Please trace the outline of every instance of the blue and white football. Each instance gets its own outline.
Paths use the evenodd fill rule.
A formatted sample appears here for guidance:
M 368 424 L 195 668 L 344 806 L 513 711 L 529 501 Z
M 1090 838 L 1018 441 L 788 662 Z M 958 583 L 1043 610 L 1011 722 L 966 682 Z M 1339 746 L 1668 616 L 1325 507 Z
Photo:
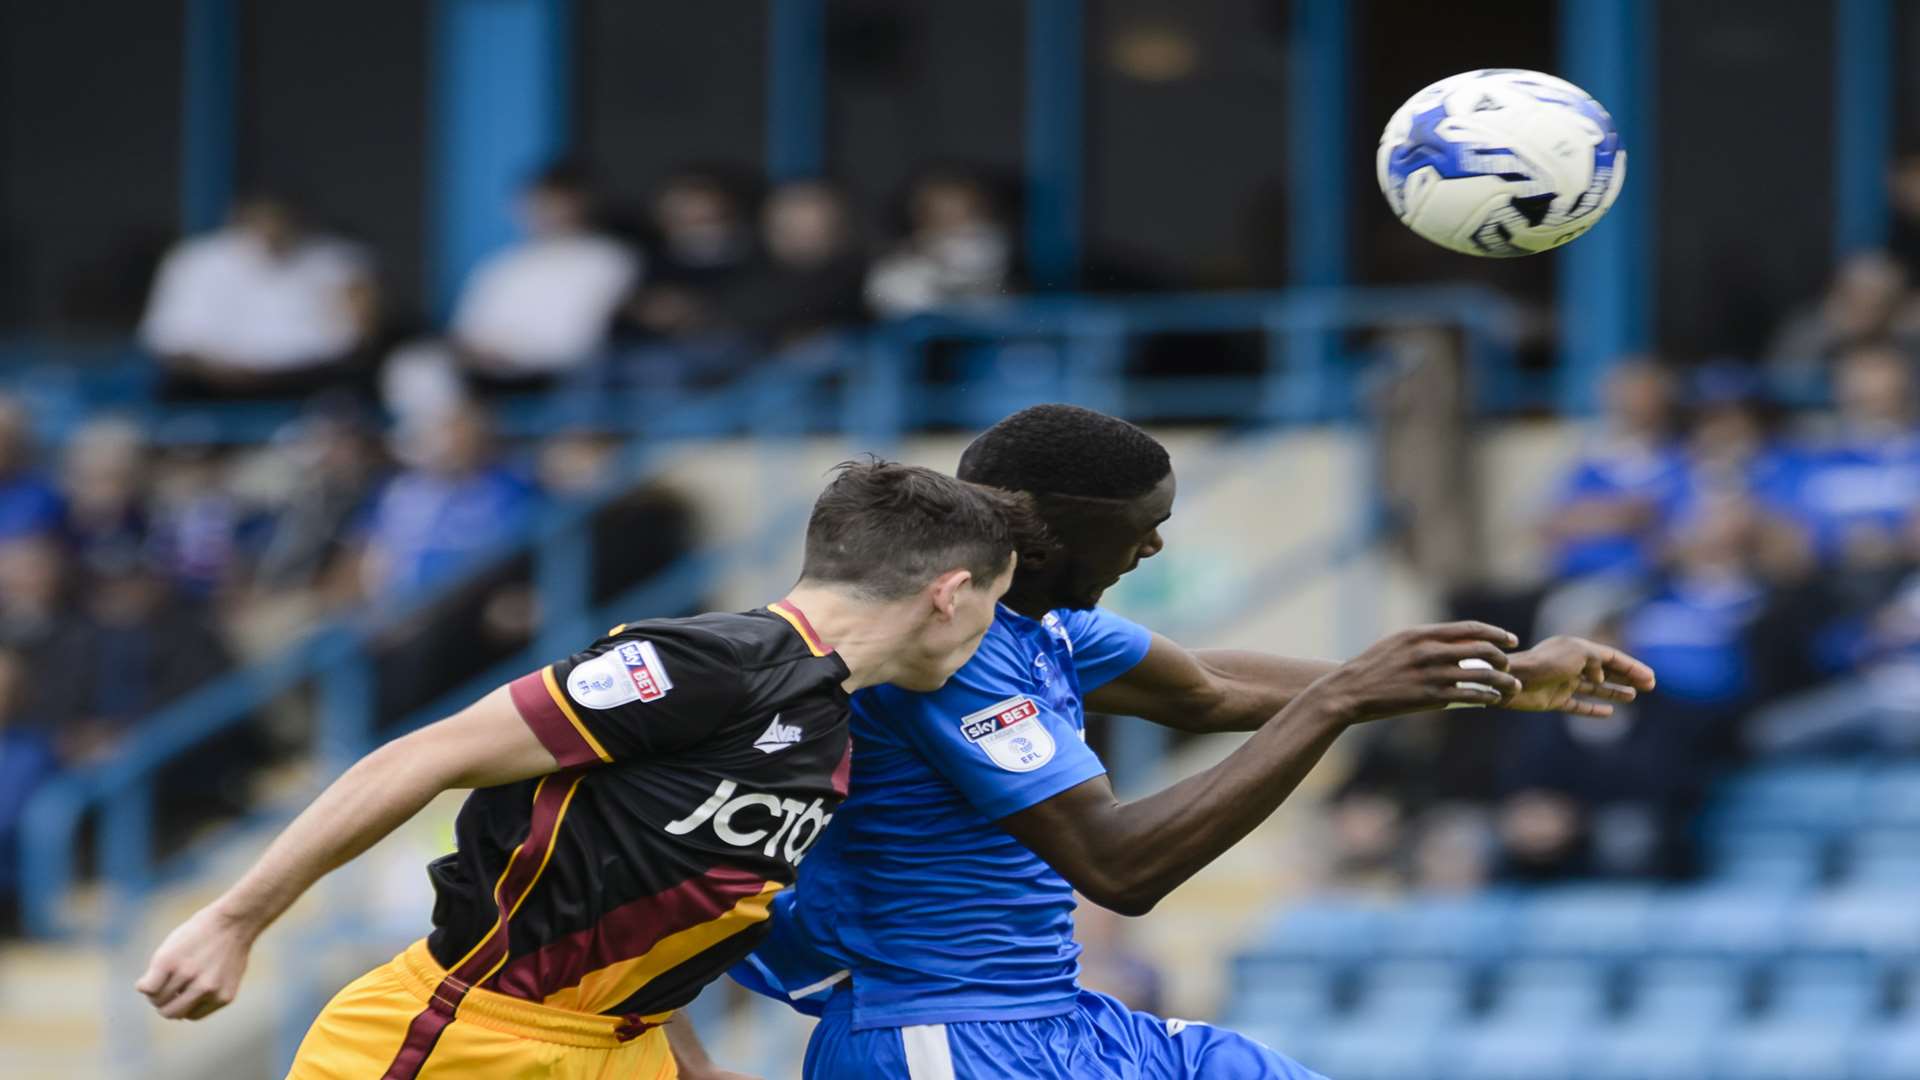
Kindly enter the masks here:
M 1481 69 L 1443 79 L 1414 94 L 1388 121 L 1375 158 L 1379 185 L 1394 213 L 1417 234 L 1450 250 L 1483 257 L 1517 257 L 1557 247 L 1583 234 L 1602 218 L 1617 198 L 1625 179 L 1627 157 L 1608 111 L 1583 90 L 1559 78 L 1522 69 Z

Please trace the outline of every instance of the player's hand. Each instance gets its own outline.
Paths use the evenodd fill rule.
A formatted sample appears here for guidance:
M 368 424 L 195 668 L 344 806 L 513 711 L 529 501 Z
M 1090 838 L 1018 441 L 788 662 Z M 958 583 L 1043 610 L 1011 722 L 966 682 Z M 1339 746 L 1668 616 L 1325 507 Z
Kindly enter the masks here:
M 233 1001 L 243 976 L 254 935 L 251 931 L 209 905 L 170 933 L 156 950 L 144 975 L 134 985 L 166 1019 L 199 1020 Z
M 1389 636 L 1315 682 L 1307 694 L 1320 696 L 1344 719 L 1359 721 L 1440 709 L 1453 704 L 1491 706 L 1505 703 L 1521 690 L 1521 681 L 1508 673 L 1509 658 L 1505 650 L 1518 644 L 1518 639 L 1508 631 L 1482 622 L 1465 621 L 1411 628 Z M 1462 670 L 1462 660 L 1483 661 L 1488 667 Z
M 1509 708 L 1526 711 L 1559 711 L 1584 716 L 1602 717 L 1611 715 L 1615 704 L 1634 701 L 1638 693 L 1653 690 L 1656 676 L 1651 668 L 1623 651 L 1578 637 L 1556 636 L 1510 656 L 1510 671 L 1523 683 L 1520 693 L 1507 703 Z

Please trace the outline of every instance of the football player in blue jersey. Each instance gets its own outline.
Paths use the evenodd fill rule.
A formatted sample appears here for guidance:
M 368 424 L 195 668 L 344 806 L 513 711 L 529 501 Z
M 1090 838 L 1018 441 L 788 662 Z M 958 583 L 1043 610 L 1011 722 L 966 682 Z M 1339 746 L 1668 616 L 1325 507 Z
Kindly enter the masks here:
M 1018 412 L 977 438 L 960 461 L 962 479 L 1032 494 L 1055 542 L 1042 558 L 1024 558 L 978 654 L 942 689 L 925 695 L 881 685 L 854 696 L 851 793 L 799 869 L 797 885 L 776 899 L 773 932 L 734 978 L 822 1017 L 806 1050 L 808 1080 L 864 1078 L 1303 1078 L 1315 1075 L 1266 1046 L 1229 1031 L 1144 1014 L 1078 986 L 1073 893 L 1123 914 L 1142 914 L 1266 819 L 1349 725 L 1458 704 L 1602 715 L 1653 685 L 1653 672 L 1623 653 L 1581 639 L 1555 638 L 1524 651 L 1506 630 L 1466 621 L 1401 631 L 1342 665 L 1233 650 L 1189 650 L 1096 606 L 1106 588 L 1163 547 L 1158 528 L 1171 516 L 1176 481 L 1165 449 L 1124 420 L 1057 404 Z M 1143 799 L 1119 801 L 1085 737 L 1083 707 L 1197 732 L 1248 731 L 1253 736 L 1218 765 Z M 1463 678 L 1462 661 L 1485 663 Z

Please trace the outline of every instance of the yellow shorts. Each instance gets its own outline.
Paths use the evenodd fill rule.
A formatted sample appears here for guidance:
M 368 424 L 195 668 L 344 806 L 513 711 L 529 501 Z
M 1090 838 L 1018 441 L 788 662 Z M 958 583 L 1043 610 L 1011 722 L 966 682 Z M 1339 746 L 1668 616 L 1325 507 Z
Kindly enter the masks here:
M 671 1014 L 647 1018 L 639 1031 L 618 1017 L 566 1011 L 451 982 L 422 941 L 345 987 L 320 1013 L 302 1042 L 288 1076 L 289 1080 L 450 1080 L 459 1076 L 492 1080 L 670 1080 L 678 1075 L 663 1028 L 657 1027 Z

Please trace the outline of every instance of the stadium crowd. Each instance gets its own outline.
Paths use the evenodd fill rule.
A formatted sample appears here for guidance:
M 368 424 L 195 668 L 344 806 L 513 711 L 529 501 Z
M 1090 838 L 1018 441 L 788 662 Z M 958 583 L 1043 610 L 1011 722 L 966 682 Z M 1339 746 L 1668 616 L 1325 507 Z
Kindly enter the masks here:
M 1691 877 L 1699 868 L 1694 822 L 1711 782 L 1744 760 L 1849 754 L 1908 755 L 1920 747 L 1920 714 L 1912 705 L 1920 680 L 1920 424 L 1907 271 L 1888 255 L 1871 254 L 1843 263 L 1827 296 L 1786 320 L 1762 363 L 1715 360 L 1685 368 L 1642 357 L 1613 370 L 1601 413 L 1577 458 L 1543 497 L 1534 522 L 1549 565 L 1545 582 L 1519 595 L 1477 588 L 1455 599 L 1460 611 L 1497 619 L 1533 637 L 1575 632 L 1613 640 L 1660 671 L 1660 690 L 1609 719 L 1461 718 L 1371 731 L 1330 806 L 1339 843 L 1328 874 L 1338 883 L 1459 891 L 1498 882 Z
M 504 395 L 621 385 L 665 392 L 724 382 L 748 366 L 828 332 L 1008 288 L 1014 273 L 1012 241 L 989 184 L 957 171 L 927 172 L 908 191 L 899 237 L 870 258 L 843 194 L 827 182 L 791 183 L 757 194 L 724 171 L 687 170 L 661 186 L 645 223 L 626 226 L 604 211 L 587 173 L 562 162 L 529 179 L 515 207 L 523 238 L 474 269 L 443 326 L 430 333 L 383 302 L 375 256 L 317 226 L 299 203 L 273 192 L 241 198 L 223 228 L 179 242 L 159 263 L 135 337 L 154 361 L 154 396 L 171 404 L 301 400 L 301 414 L 262 446 L 223 447 L 186 437 L 155 444 L 139 424 L 116 416 L 88 420 L 56 447 L 41 444 L 29 401 L 0 395 L 0 933 L 12 924 L 19 818 L 41 781 L 110 754 L 141 719 L 243 663 L 273 654 L 318 620 L 365 618 L 431 597 L 425 612 L 384 626 L 377 681 L 380 716 L 400 719 L 526 644 L 537 617 L 527 564 L 493 558 L 540 508 L 598 488 L 617 459 L 618 439 L 584 426 L 515 445 L 495 437 L 492 406 Z M 159 780 L 157 835 L 176 844 L 198 825 L 250 806 L 264 771 L 304 738 L 298 708 L 245 727 Z M 605 600 L 669 563 L 691 544 L 692 509 L 671 490 L 638 490 L 600 513 L 592 570 L 594 595 Z
M 109 752 L 137 720 L 243 662 L 271 653 L 319 617 L 355 617 L 384 599 L 430 595 L 462 579 L 426 616 L 390 628 L 378 682 L 382 716 L 401 717 L 526 643 L 537 615 L 523 562 L 472 576 L 536 508 L 596 487 L 616 457 L 614 438 L 582 428 L 513 446 L 495 438 L 490 409 L 506 395 L 624 387 L 668 393 L 714 384 L 863 323 L 1019 290 L 1019 254 L 996 186 L 959 170 L 929 170 L 908 188 L 894 236 L 868 244 L 863 211 L 830 183 L 806 180 L 759 191 L 722 170 L 686 170 L 663 183 L 638 223 L 611 212 L 586 171 L 562 162 L 529 179 L 515 205 L 522 237 L 474 268 L 441 327 L 396 313 L 382 297 L 376 256 L 314 224 L 296 201 L 268 192 L 241 199 L 225 227 L 178 243 L 159 264 L 136 336 L 154 362 L 158 398 L 175 403 L 302 399 L 303 413 L 266 445 L 219 450 L 176 439 L 158 447 L 126 420 L 93 419 L 56 450 L 37 444 L 28 407 L 0 398 L 0 901 L 10 897 L 18 816 L 40 779 Z M 1616 369 L 1591 440 L 1538 512 L 1551 573 L 1526 596 L 1461 596 L 1456 607 L 1538 637 L 1559 632 L 1611 637 L 1661 671 L 1661 692 L 1608 721 L 1483 718 L 1369 730 L 1334 801 L 1330 877 L 1339 882 L 1470 890 L 1495 880 L 1688 876 L 1696 863 L 1688 825 L 1715 771 L 1742 758 L 1860 747 L 1907 753 L 1920 743 L 1920 623 L 1920 417 L 1913 380 L 1920 321 L 1911 264 L 1920 251 L 1920 166 L 1897 176 L 1895 249 L 1842 263 L 1826 293 L 1784 318 L 1765 357 L 1680 367 L 1642 359 Z M 300 741 L 296 723 L 274 716 L 161 784 L 162 837 L 248 803 L 263 766 Z M 664 565 L 691 542 L 691 509 L 671 492 L 638 492 L 603 527 L 647 515 L 647 544 L 602 545 L 595 590 L 604 596 Z

